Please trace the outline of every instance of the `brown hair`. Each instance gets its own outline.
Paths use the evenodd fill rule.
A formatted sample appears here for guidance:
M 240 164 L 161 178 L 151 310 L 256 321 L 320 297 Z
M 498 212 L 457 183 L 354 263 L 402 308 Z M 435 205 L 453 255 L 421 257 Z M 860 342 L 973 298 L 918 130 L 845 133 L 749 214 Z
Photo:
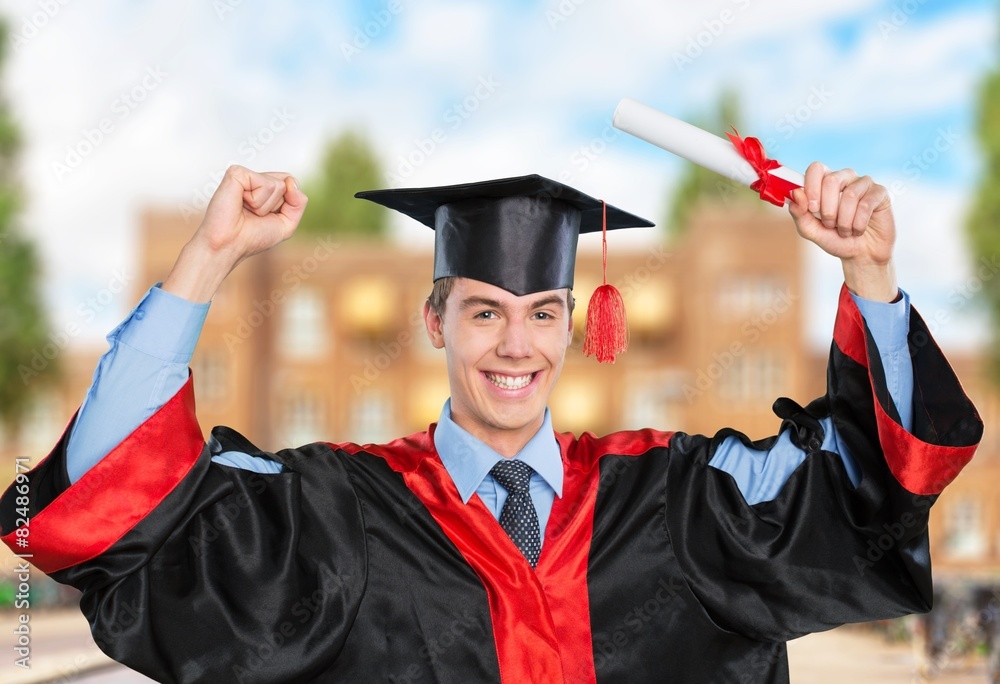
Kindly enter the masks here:
M 434 281 L 432 290 L 427 300 L 430 307 L 433 312 L 443 319 L 446 301 L 451 292 L 454 282 L 455 277 L 444 277 Z

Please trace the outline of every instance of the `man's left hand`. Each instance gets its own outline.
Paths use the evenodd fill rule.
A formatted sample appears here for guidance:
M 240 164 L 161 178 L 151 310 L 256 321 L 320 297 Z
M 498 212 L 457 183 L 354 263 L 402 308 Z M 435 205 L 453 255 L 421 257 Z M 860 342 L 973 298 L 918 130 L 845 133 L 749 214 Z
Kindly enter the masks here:
M 816 244 L 828 253 L 841 259 L 848 288 L 860 297 L 881 301 L 893 301 L 898 294 L 893 261 L 893 248 L 895 240 L 895 225 L 887 189 L 867 176 L 860 177 L 850 169 L 832 171 L 819 162 L 814 162 L 806 170 L 804 188 L 793 191 L 789 209 L 799 234 Z

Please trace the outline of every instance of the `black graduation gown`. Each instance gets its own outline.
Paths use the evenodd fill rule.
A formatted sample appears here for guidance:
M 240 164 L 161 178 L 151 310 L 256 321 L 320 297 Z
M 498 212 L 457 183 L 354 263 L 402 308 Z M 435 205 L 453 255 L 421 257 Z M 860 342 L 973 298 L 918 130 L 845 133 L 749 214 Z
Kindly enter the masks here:
M 786 640 L 847 622 L 887 618 L 930 608 L 931 580 L 926 526 L 931 502 L 972 456 L 983 431 L 979 416 L 914 310 L 910 334 L 915 376 L 913 436 L 899 427 L 878 356 L 858 310 L 845 289 L 841 298 L 829 366 L 827 395 L 803 408 L 784 398 L 774 406 L 795 443 L 810 453 L 773 501 L 748 506 L 731 476 L 707 465 L 728 429 L 712 437 L 644 430 L 599 437 L 557 434 L 565 469 L 564 493 L 553 506 L 538 567 L 533 571 L 476 496 L 465 506 L 434 450 L 431 429 L 384 445 L 316 444 L 272 454 L 288 471 L 268 476 L 211 463 L 213 450 L 260 451 L 232 429 L 216 428 L 207 447 L 195 419 L 191 382 L 72 487 L 67 482 L 62 442 L 30 475 L 30 526 L 24 531 L 13 486 L 0 501 L 3 540 L 56 579 L 82 589 L 81 606 L 103 651 L 160 682 L 787 682 Z M 823 431 L 817 419 L 830 414 L 863 473 L 860 485 L 853 489 L 837 454 L 819 451 Z M 29 547 L 15 546 L 28 533 Z M 753 446 L 767 449 L 774 437 Z

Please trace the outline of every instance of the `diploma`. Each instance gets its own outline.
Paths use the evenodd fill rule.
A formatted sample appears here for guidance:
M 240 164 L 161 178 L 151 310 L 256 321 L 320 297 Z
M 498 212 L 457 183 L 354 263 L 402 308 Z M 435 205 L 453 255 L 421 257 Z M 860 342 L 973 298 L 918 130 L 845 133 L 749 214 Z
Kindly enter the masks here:
M 616 108 L 612 125 L 623 131 L 737 182 L 751 187 L 761 193 L 762 198 L 780 206 L 787 200 L 787 195 L 796 187 L 802 187 L 804 179 L 802 174 L 766 158 L 762 146 L 756 138 L 742 139 L 731 134 L 727 140 L 664 113 L 630 98 L 623 98 Z

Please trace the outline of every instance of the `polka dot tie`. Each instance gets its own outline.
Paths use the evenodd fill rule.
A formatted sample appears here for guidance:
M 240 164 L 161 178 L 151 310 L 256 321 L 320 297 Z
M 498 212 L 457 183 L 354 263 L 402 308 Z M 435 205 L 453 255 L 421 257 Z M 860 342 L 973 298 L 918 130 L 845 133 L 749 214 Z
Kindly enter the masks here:
M 533 469 L 523 461 L 512 459 L 504 459 L 496 464 L 489 472 L 497 482 L 507 490 L 508 496 L 502 509 L 499 521 L 501 526 L 533 567 L 537 564 L 541 548 L 540 533 L 537 513 L 529 494 L 529 482 Z

